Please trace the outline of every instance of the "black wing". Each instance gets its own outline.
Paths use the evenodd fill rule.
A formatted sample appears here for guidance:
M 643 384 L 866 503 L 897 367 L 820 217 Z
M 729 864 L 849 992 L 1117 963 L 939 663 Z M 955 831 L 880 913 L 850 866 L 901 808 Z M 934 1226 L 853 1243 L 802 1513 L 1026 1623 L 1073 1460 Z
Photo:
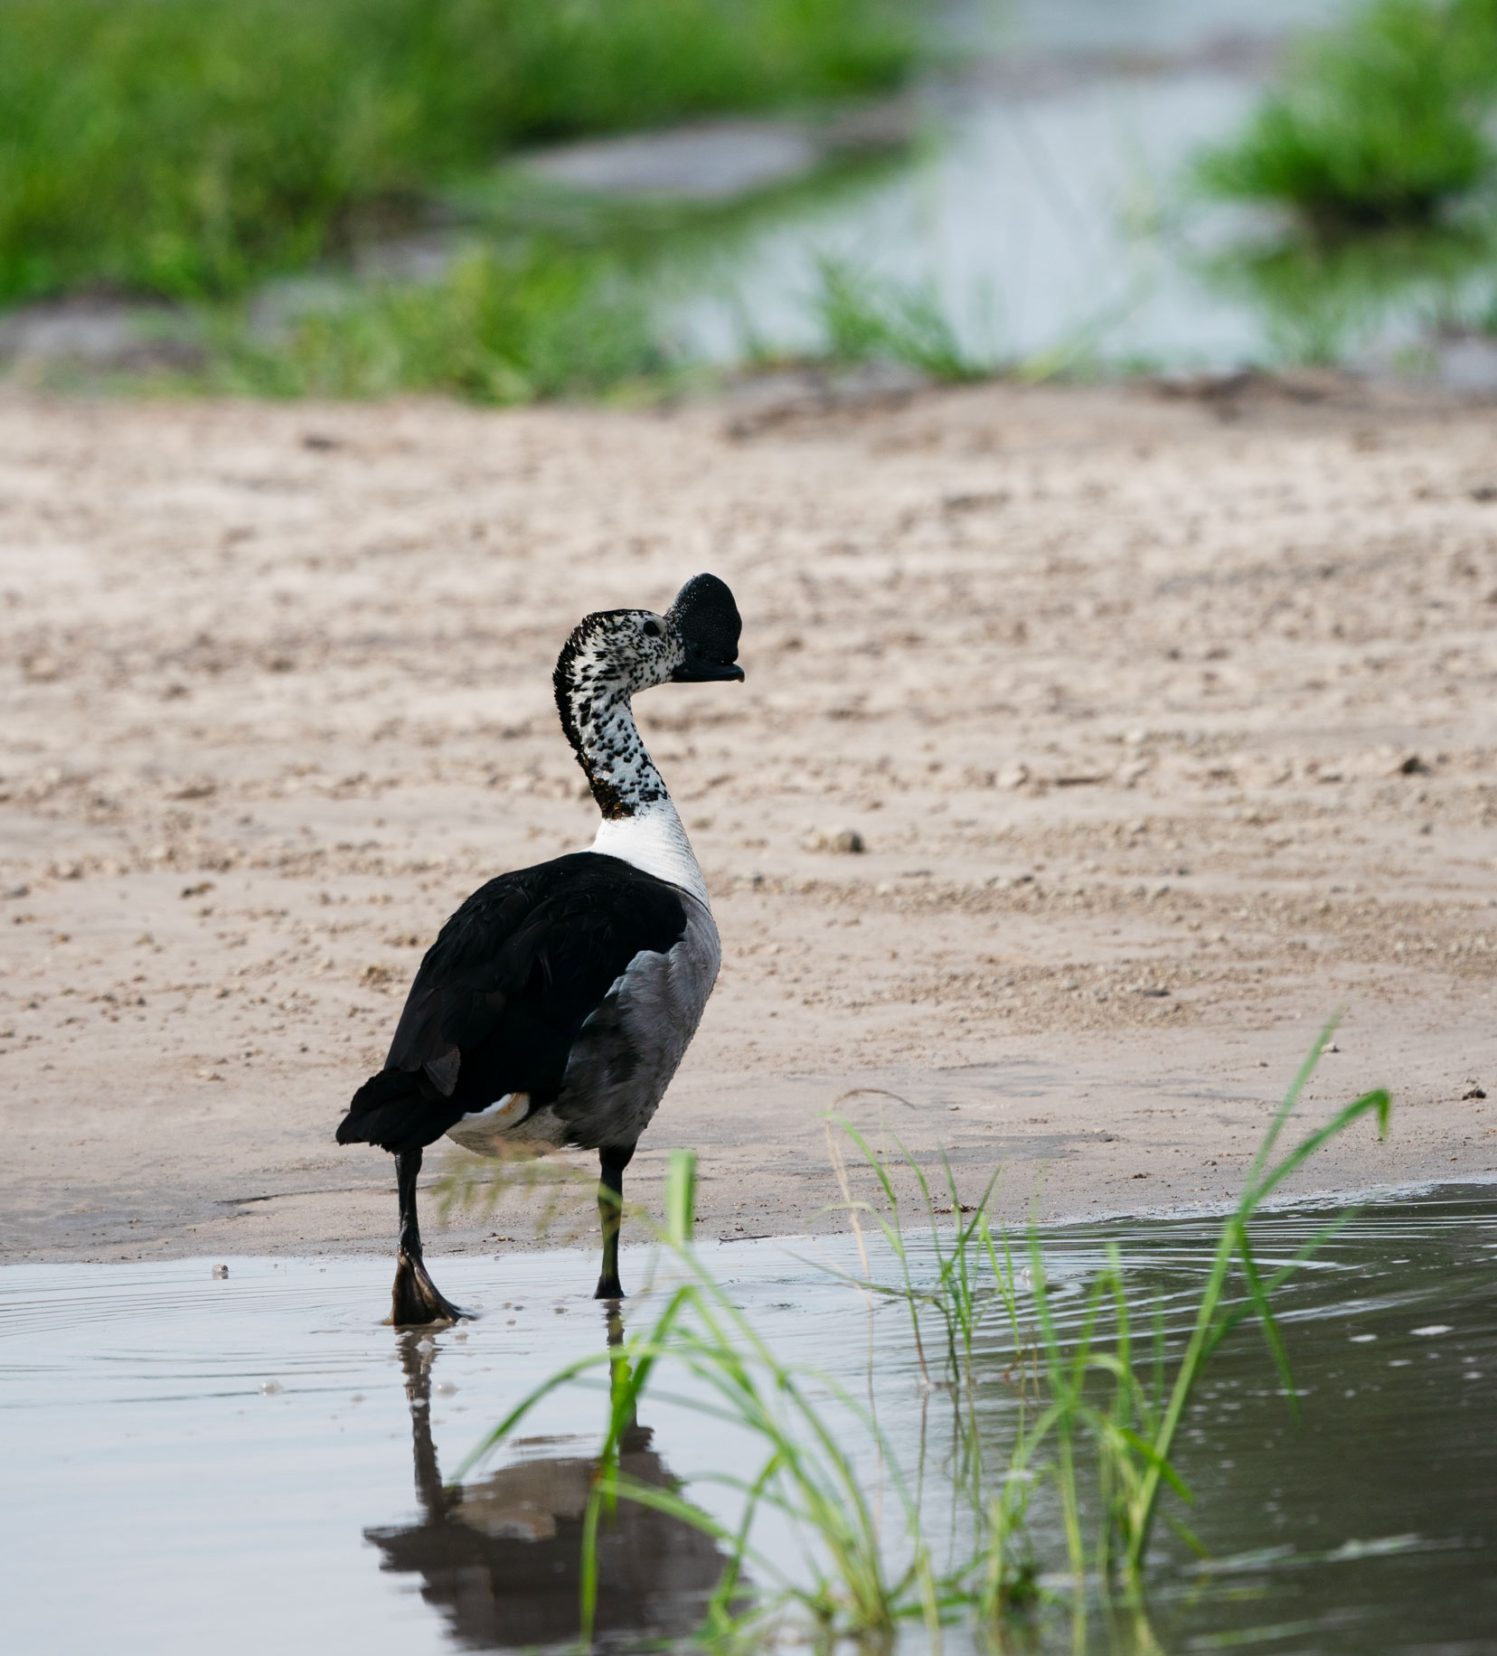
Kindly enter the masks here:
M 585 851 L 499 877 L 476 891 L 448 921 L 417 972 L 383 1069 L 358 1090 L 336 1134 L 339 1143 L 368 1142 L 399 1152 L 433 1142 L 466 1114 L 485 1108 L 508 1092 L 529 1093 L 532 1110 L 555 1100 L 578 1031 L 638 953 L 669 951 L 685 931 L 686 910 L 679 890 L 617 858 Z

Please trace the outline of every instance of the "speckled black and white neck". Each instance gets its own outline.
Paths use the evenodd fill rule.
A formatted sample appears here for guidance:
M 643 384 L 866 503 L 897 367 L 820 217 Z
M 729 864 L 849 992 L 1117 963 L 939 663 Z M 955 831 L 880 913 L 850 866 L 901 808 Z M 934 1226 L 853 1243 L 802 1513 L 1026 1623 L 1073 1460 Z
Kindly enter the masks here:
M 634 719 L 631 697 L 637 691 L 667 681 L 685 658 L 685 647 L 670 619 L 637 609 L 590 614 L 572 633 L 562 651 L 553 676 L 560 719 L 603 817 L 592 850 L 619 858 L 682 889 L 708 906 L 707 888 L 685 830 L 662 777 L 646 749 Z

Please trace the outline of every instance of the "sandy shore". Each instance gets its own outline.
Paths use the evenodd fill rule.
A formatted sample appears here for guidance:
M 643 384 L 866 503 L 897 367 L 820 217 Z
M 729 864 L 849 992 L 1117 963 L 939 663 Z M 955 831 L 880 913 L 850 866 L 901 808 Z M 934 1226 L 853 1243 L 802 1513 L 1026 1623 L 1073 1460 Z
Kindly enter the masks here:
M 488 875 L 588 842 L 594 824 L 548 695 L 557 645 L 584 609 L 667 602 L 685 576 L 709 568 L 732 582 L 745 617 L 746 686 L 661 689 L 638 708 L 712 883 L 727 959 L 702 1031 L 631 1172 L 630 1197 L 655 1205 L 669 1148 L 700 1150 L 704 1227 L 729 1238 L 839 1224 L 822 1117 L 835 1106 L 927 1155 L 946 1148 L 969 1195 L 1001 1164 L 1006 1214 L 1068 1215 L 1219 1200 L 1234 1189 L 1273 1103 L 1327 1013 L 1346 1011 L 1306 1113 L 1385 1082 L 1397 1098 L 1390 1141 L 1360 1131 L 1322 1156 L 1300 1187 L 1341 1188 L 1497 1170 L 1497 457 L 1492 411 L 1324 384 L 1199 397 L 995 387 L 840 405 L 775 388 L 664 413 L 0 401 L 0 1064 L 3 1068 L 0 1234 L 8 1260 L 387 1248 L 395 1212 L 389 1158 L 331 1143 L 342 1103 L 380 1058 L 421 950 L 454 904 Z M 434 1253 L 528 1241 L 531 1210 L 517 1202 L 431 1235 Z M 843 829 L 863 836 L 862 855 L 824 848 Z M 561 1206 L 590 1228 L 582 1192 Z

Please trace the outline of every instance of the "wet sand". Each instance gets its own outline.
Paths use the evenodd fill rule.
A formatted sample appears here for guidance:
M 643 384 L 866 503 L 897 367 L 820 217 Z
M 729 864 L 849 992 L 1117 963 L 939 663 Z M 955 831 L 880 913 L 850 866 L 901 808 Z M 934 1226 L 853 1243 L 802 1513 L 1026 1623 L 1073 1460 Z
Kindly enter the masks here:
M 1386 1083 L 1397 1099 L 1389 1142 L 1359 1131 L 1308 1169 L 1300 1190 L 1485 1174 L 1497 1169 L 1497 459 L 1491 410 L 1319 381 L 1248 383 L 1205 395 L 996 387 L 838 402 L 787 383 L 661 412 L 0 400 L 0 1121 L 0 1241 L 12 1260 L 386 1249 L 395 1211 L 389 1158 L 330 1142 L 342 1104 L 382 1056 L 409 978 L 441 919 L 483 878 L 588 842 L 594 822 L 550 703 L 549 670 L 562 637 L 586 608 L 666 603 L 686 575 L 708 568 L 731 581 L 745 616 L 746 685 L 659 689 L 637 709 L 714 889 L 726 965 L 700 1034 L 632 1169 L 628 1195 L 655 1208 L 670 1147 L 701 1152 L 703 1227 L 726 1238 L 840 1225 L 823 1118 L 835 1108 L 931 1157 L 947 1149 L 967 1197 L 1001 1164 L 1004 1212 L 1062 1216 L 1216 1202 L 1235 1189 L 1273 1104 L 1326 1014 L 1346 1011 L 1306 1113 Z M 529 1243 L 533 1201 L 429 1230 L 434 1254 Z M 561 1204 L 586 1231 L 591 1200 Z

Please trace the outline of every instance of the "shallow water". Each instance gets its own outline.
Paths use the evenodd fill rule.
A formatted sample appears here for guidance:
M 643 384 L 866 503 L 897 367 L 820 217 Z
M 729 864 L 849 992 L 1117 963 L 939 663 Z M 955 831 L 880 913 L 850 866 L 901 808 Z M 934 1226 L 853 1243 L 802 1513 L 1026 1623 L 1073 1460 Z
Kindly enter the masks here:
M 439 1262 L 444 1291 L 483 1309 L 482 1320 L 419 1338 L 379 1326 L 390 1274 L 384 1260 L 232 1260 L 222 1281 L 204 1260 L 122 1266 L 23 1266 L 0 1270 L 0 1452 L 6 1471 L 0 1554 L 7 1562 L 7 1650 L 262 1651 L 277 1640 L 297 1648 L 412 1652 L 521 1647 L 566 1641 L 576 1627 L 578 1527 L 606 1401 L 597 1389 L 553 1396 L 506 1451 L 450 1495 L 442 1482 L 511 1404 L 564 1360 L 607 1350 L 607 1314 L 587 1297 L 592 1256 L 574 1251 Z M 1497 1615 L 1497 1188 L 1474 1186 L 1370 1205 L 1282 1295 L 1284 1329 L 1305 1401 L 1295 1422 L 1259 1338 L 1245 1330 L 1212 1366 L 1177 1461 L 1197 1496 L 1189 1520 L 1211 1556 L 1204 1568 L 1169 1541 L 1151 1583 L 1152 1634 L 1166 1650 L 1484 1651 Z M 950 1399 L 924 1387 L 901 1307 L 876 1308 L 816 1267 L 855 1264 L 851 1244 L 834 1241 L 713 1246 L 707 1259 L 778 1353 L 813 1363 L 857 1390 L 873 1372 L 881 1424 L 921 1474 L 924 1526 L 938 1544 L 945 1515 Z M 602 1550 L 602 1628 L 616 1649 L 690 1632 L 721 1569 L 716 1545 L 677 1520 L 625 1505 Z M 1109 1240 L 1122 1246 L 1134 1307 L 1162 1303 L 1172 1333 L 1186 1322 L 1215 1236 L 1211 1220 L 1161 1218 L 1045 1232 L 1044 1265 L 1061 1316 L 1074 1320 Z M 748 1445 L 683 1402 L 649 1395 L 623 1448 L 626 1469 L 724 1515 L 732 1508 L 703 1474 L 744 1466 Z M 1012 1347 L 996 1314 L 978 1342 L 982 1433 L 1000 1454 L 1013 1420 Z M 1267 1215 L 1256 1232 L 1265 1267 L 1290 1253 L 1327 1215 L 1314 1208 Z M 1022 1648 L 1073 1649 L 1078 1631 L 1066 1615 L 1041 1618 Z M 1093 1617 L 1078 1641 L 1090 1649 L 1127 1648 L 1134 1635 Z M 769 1534 L 765 1550 L 793 1572 L 796 1538 Z M 1064 1556 L 1039 1513 L 1034 1541 L 1045 1563 Z M 661 1299 L 645 1293 L 624 1314 L 642 1328 Z M 626 1280 L 644 1280 L 640 1250 L 626 1257 Z
M 1412 237 L 1397 248 L 1352 249 L 1345 255 L 1277 250 L 1287 228 L 1273 216 L 1206 202 L 1189 182 L 1200 149 L 1233 137 L 1260 99 L 1285 40 L 1346 10 L 1344 0 L 1277 0 L 1247 9 L 1233 0 L 1031 0 L 997 6 L 974 0 L 948 18 L 947 31 L 974 60 L 965 72 L 930 81 L 916 98 L 927 139 L 909 160 L 865 184 L 798 201 L 725 240 L 717 256 L 684 263 L 671 319 L 690 354 L 729 364 L 751 350 L 766 354 L 813 352 L 823 343 L 820 266 L 828 259 L 867 282 L 933 300 L 974 362 L 1213 370 L 1328 360 L 1491 383 L 1489 354 L 1469 346 L 1455 361 L 1442 333 L 1492 306 L 1490 239 L 1479 236 Z

